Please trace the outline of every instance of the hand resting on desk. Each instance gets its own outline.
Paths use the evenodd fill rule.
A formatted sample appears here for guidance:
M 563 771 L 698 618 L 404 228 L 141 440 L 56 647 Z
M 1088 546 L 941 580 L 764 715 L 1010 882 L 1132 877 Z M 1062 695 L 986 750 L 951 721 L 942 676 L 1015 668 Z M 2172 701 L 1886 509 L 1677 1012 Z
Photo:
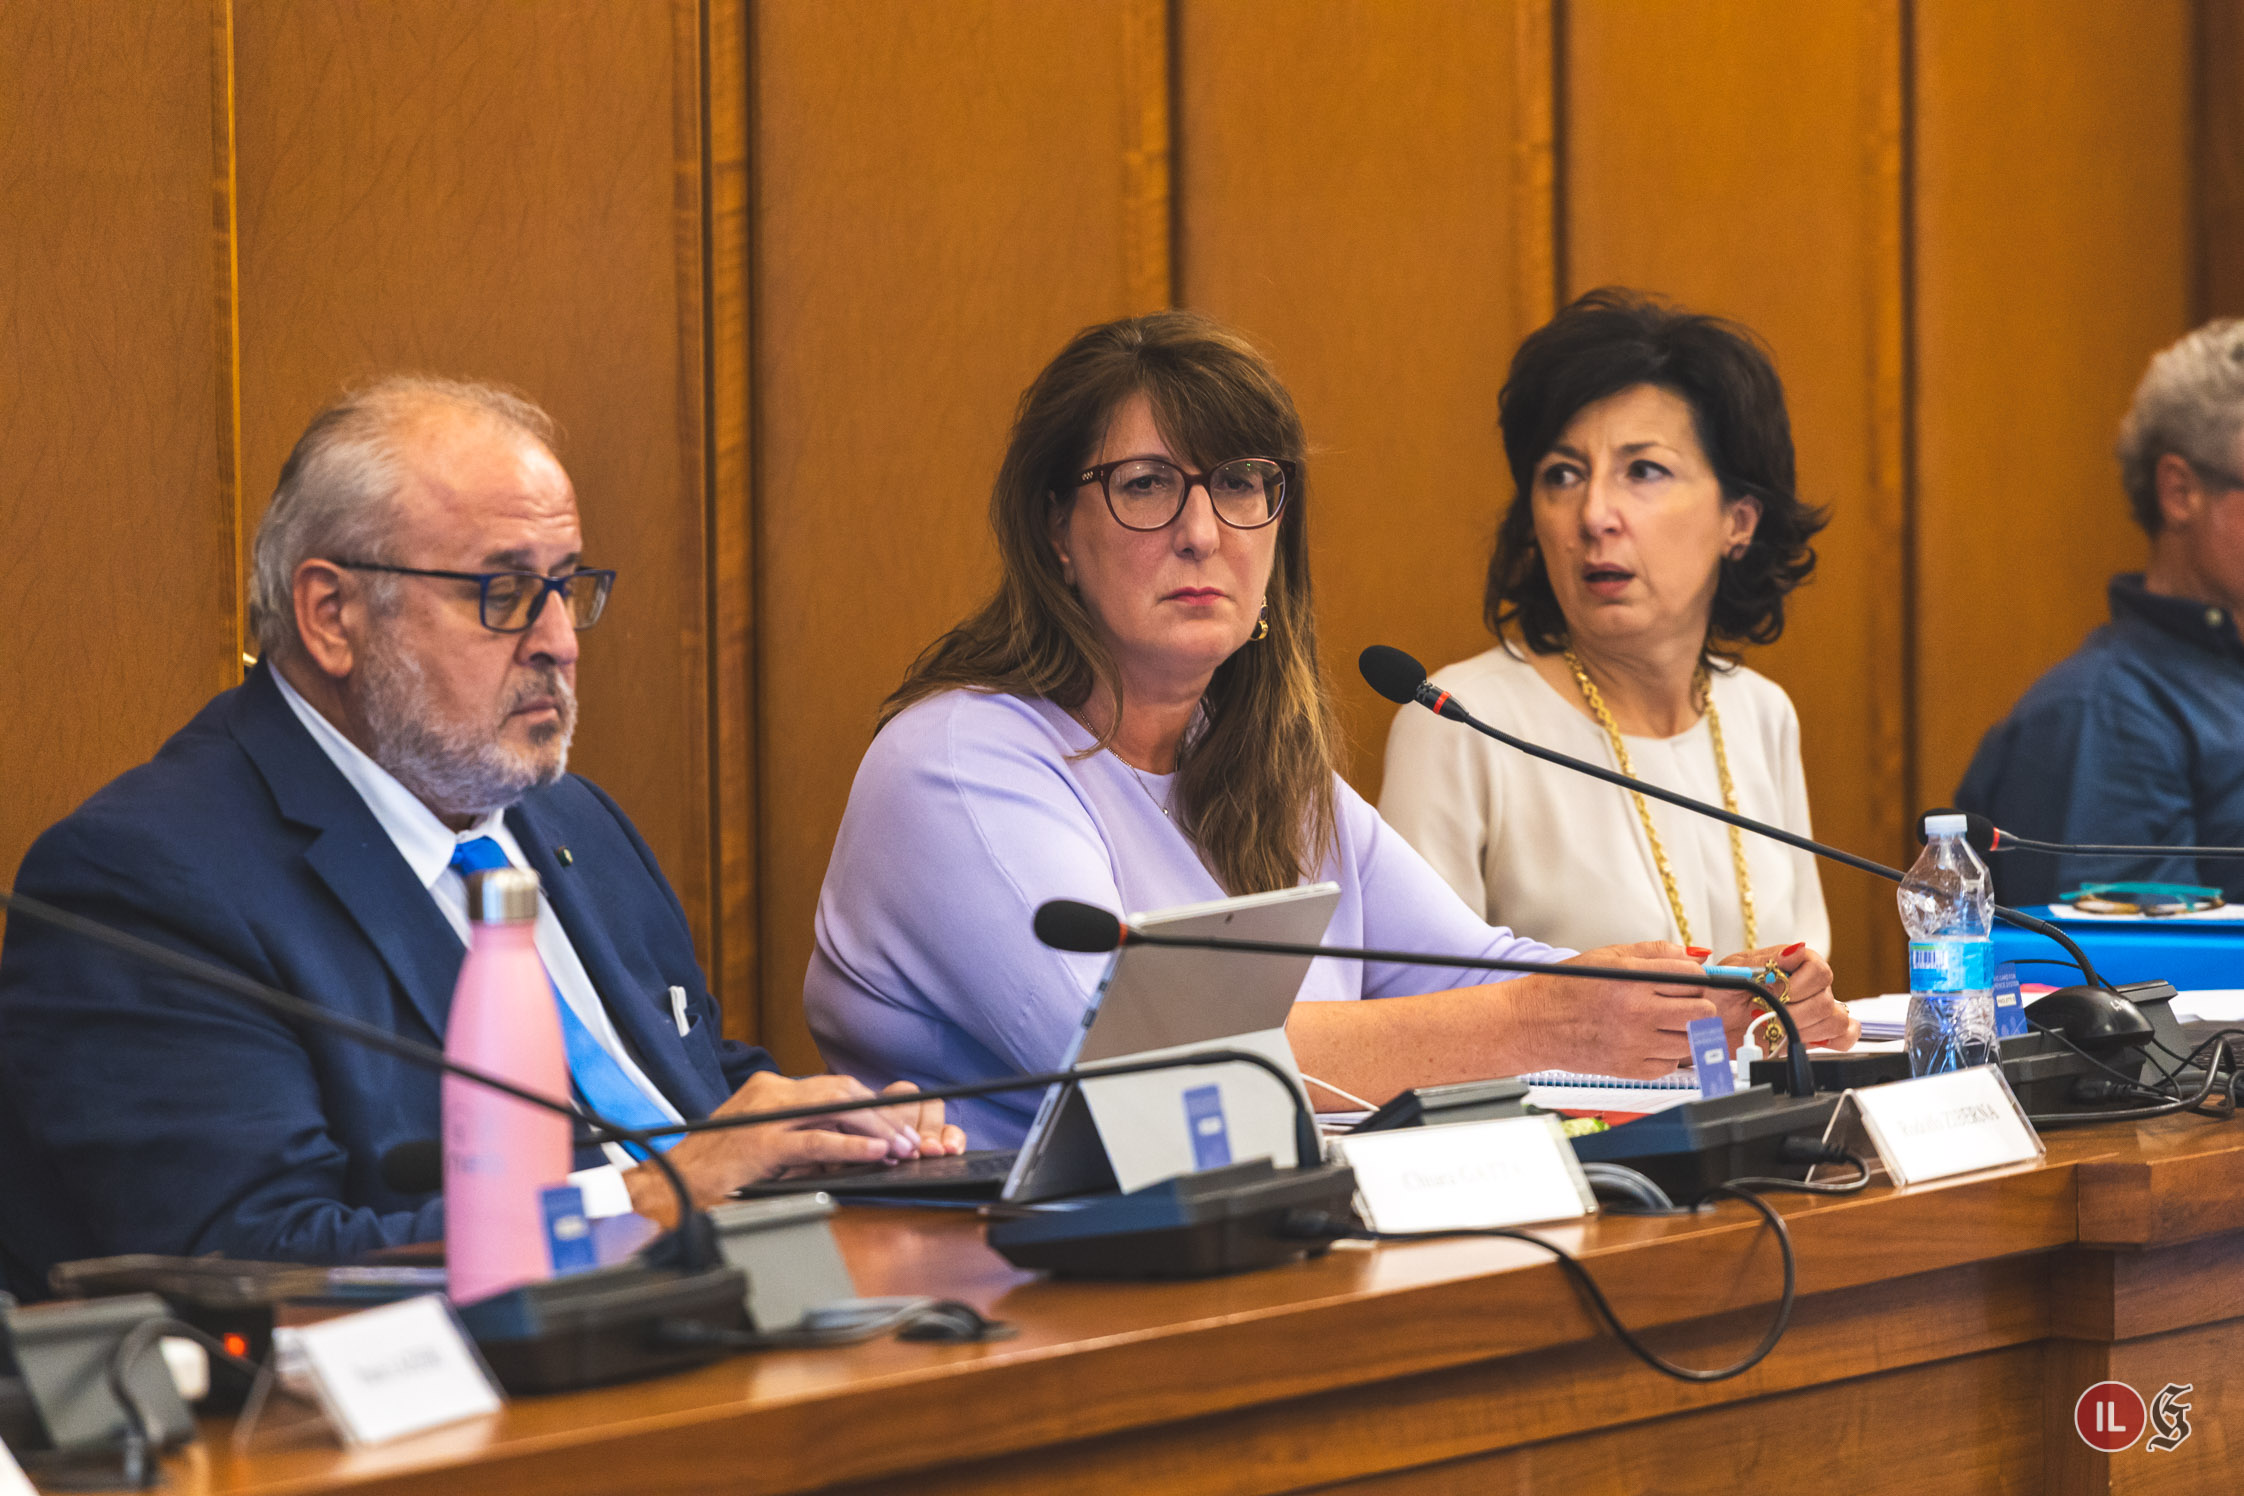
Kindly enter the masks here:
M 836 1115 L 688 1135 L 669 1154 L 698 1205 L 714 1204 L 742 1185 L 769 1179 L 798 1167 L 844 1165 L 962 1153 L 966 1149 L 963 1130 L 944 1121 L 942 1102 L 905 1100 L 886 1106 Z M 874 1093 L 855 1078 L 829 1074 L 796 1079 L 765 1071 L 751 1076 L 713 1115 L 727 1116 L 872 1097 Z M 675 1223 L 675 1197 L 660 1170 L 643 1164 L 624 1175 L 634 1212 L 667 1226 Z M 907 1098 L 918 1090 L 911 1082 L 897 1082 L 879 1094 Z

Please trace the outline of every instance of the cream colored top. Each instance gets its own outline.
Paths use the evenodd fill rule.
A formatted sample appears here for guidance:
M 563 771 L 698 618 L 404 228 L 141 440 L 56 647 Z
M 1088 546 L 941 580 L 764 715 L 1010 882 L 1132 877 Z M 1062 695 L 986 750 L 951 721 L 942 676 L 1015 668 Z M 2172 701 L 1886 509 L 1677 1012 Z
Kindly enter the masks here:
M 1390 731 L 1379 811 L 1485 919 L 1579 950 L 1639 940 L 1681 938 L 1632 798 L 1618 787 L 1542 762 L 1414 705 L 1402 708 Z M 1804 835 L 1812 834 L 1795 710 L 1780 686 L 1742 667 L 1712 674 L 1711 694 L 1721 722 L 1740 813 Z M 1618 767 L 1602 727 L 1502 646 L 1436 672 L 1432 678 L 1482 720 L 1524 739 L 1611 769 Z M 1744 948 L 1743 920 L 1726 825 L 1647 798 L 1690 922 L 1693 942 L 1723 956 Z M 1831 927 L 1813 856 L 1746 831 L 1743 838 L 1762 946 L 1802 942 L 1828 952 Z M 1647 781 L 1720 806 L 1722 789 L 1704 718 L 1674 738 L 1625 737 L 1636 774 Z

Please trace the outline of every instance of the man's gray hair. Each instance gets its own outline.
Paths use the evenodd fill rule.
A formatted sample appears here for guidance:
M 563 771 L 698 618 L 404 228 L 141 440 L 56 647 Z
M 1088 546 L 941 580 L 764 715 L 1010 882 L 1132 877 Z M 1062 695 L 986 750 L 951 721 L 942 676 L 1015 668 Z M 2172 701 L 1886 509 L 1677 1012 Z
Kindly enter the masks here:
M 2138 522 L 2149 535 L 2158 535 L 2163 523 L 2156 486 L 2156 467 L 2161 456 L 2175 454 L 2210 475 L 2236 476 L 2238 438 L 2244 430 L 2244 319 L 2219 319 L 2191 332 L 2153 357 L 2121 425 L 2116 450 L 2123 482 Z
M 263 657 L 278 660 L 300 645 L 293 596 L 293 576 L 304 560 L 323 557 L 378 562 L 395 561 L 388 548 L 403 467 L 396 440 L 415 415 L 441 405 L 479 411 L 553 448 L 557 426 L 546 412 L 522 394 L 496 384 L 413 374 L 388 375 L 347 391 L 315 415 L 289 455 L 253 542 L 249 597 L 249 621 Z M 395 578 L 373 573 L 367 577 L 374 607 L 385 607 Z

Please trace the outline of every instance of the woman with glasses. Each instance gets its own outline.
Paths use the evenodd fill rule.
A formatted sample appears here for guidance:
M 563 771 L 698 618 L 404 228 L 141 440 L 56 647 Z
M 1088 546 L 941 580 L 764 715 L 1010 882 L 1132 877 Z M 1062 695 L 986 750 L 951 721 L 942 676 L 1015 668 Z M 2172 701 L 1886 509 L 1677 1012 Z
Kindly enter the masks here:
M 1736 649 L 1781 635 L 1786 595 L 1813 570 L 1812 538 L 1826 520 L 1795 493 L 1793 448 L 1781 383 L 1765 352 L 1747 329 L 1614 289 L 1589 292 L 1521 344 L 1498 402 L 1514 489 L 1487 574 L 1486 617 L 1497 646 L 1432 677 L 1476 714 L 1532 741 L 1807 835 L 1809 816 L 1796 713 L 1781 687 L 1737 662 Z M 1390 730 L 1380 810 L 1475 911 L 1577 946 L 1663 934 L 1699 951 L 1745 951 L 1726 963 L 1794 967 L 1828 946 L 1830 923 L 1812 856 L 1525 755 L 1406 707 Z M 1838 1005 L 1797 1011 L 1805 1040 L 1846 1047 L 1860 1030 Z
M 1308 560 L 1306 443 L 1290 397 L 1258 353 L 1240 337 L 1193 313 L 1169 312 L 1094 327 L 1075 337 L 1025 393 L 990 503 L 1003 575 L 994 598 L 923 652 L 890 700 L 856 779 L 821 895 L 805 1005 L 828 1062 L 861 1078 L 940 1085 L 1053 1067 L 1080 1026 L 1105 959 L 1049 950 L 1031 932 L 1032 913 L 1051 898 L 1142 911 L 1330 879 L 1344 890 L 1326 942 L 1539 960 L 1572 954 L 1483 923 L 1335 772 L 1335 729 L 1318 672 Z M 1742 1029 L 1744 1008 L 1718 1009 L 1702 988 L 1531 977 L 1494 985 L 1451 969 L 1316 962 L 1288 1030 L 1320 1106 L 1382 1100 L 1407 1086 L 1560 1067 L 1655 1075 L 1685 1058 L 1687 1022 L 1720 1011 Z M 961 1103 L 958 1117 L 978 1147 L 1017 1143 L 1036 1104 L 1030 1095 Z M 1683 971 L 1681 946 L 1657 944 L 1594 953 L 1595 960 Z

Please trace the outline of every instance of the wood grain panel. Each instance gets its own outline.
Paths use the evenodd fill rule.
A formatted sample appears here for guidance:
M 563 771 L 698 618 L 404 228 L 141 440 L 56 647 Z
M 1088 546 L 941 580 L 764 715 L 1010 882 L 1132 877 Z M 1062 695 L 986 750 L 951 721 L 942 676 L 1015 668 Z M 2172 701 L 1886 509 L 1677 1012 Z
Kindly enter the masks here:
M 104 0 L 86 4 L 11 4 L 0 8 L 0 335 L 0 668 L 0 875 L 9 879 L 33 837 L 109 778 L 147 757 L 214 692 L 238 679 L 230 495 L 222 479 L 226 381 L 219 307 L 226 250 L 212 233 L 222 165 L 214 159 L 214 59 L 224 0 Z
M 1807 5 L 1765 0 L 1710 7 L 1683 0 L 1583 0 L 1567 8 L 1564 196 L 1567 293 L 1622 283 L 1745 322 L 1770 342 L 1785 381 L 1804 499 L 1831 510 L 1813 581 L 1793 596 L 1782 641 L 1750 653 L 1748 662 L 1783 685 L 1796 704 L 1817 835 L 1880 860 L 1900 856 L 1907 823 L 1903 577 L 1901 0 Z M 1828 865 L 1822 875 L 1833 920 L 1833 959 L 1845 996 L 1893 990 L 1905 981 L 1891 885 Z
M 1750 1404 L 1598 1432 L 1582 1438 L 1316 1489 L 1327 1496 L 1484 1496 L 1498 1492 L 1659 1492 L 1663 1496 L 1728 1496 L 1741 1488 L 1741 1475 L 1812 1467 L 1839 1475 L 1850 1496 L 2047 1496 L 2039 1478 L 2047 1410 L 2013 1389 L 2034 1387 L 2041 1358 L 2036 1347 L 2018 1347 Z M 1896 1429 L 1907 1429 L 1906 1458 L 1894 1458 Z
M 2195 153 L 2193 195 L 2197 212 L 2193 247 L 2196 254 L 2193 323 L 2216 316 L 2244 316 L 2244 93 L 2236 85 L 2244 70 L 2244 0 L 2197 0 Z
M 1394 643 L 1437 666 L 1485 649 L 1480 600 L 1487 554 L 1509 486 L 1495 425 L 1496 397 L 1512 345 L 1549 308 L 1549 54 L 1520 51 L 1521 36 L 1548 44 L 1548 5 L 1457 0 L 1313 0 L 1295 5 L 1188 4 L 1178 12 L 1180 300 L 1241 326 L 1269 352 L 1300 406 L 1313 452 L 1314 547 L 1320 641 L 1350 747 L 1343 771 L 1367 797 L 1377 798 L 1385 733 L 1395 710 L 1361 683 L 1353 662 L 1366 644 Z
M 2186 328 L 2192 275 L 2190 146 L 2192 126 L 2191 6 L 2176 0 L 2104 8 L 1990 0 L 1974 5 L 1918 5 L 1915 18 L 1916 572 L 1918 787 L 1935 804 L 1951 795 L 1980 737 L 2030 683 L 2107 616 L 2103 587 L 2110 573 L 2140 567 L 2146 549 L 2129 516 L 2110 451 L 2117 424 L 2149 355 Z
M 994 580 L 994 547 L 983 516 L 1016 398 L 1039 369 L 1080 326 L 1148 307 L 1164 289 L 1148 267 L 1148 216 L 1164 212 L 1152 192 L 1143 95 L 1166 71 L 1148 64 L 1149 34 L 1138 0 L 1052 6 L 1032 0 L 965 0 L 935 8 L 904 0 L 771 0 L 754 8 L 752 55 L 757 197 L 754 261 L 758 729 L 764 1037 L 790 1066 L 817 1064 L 800 1012 L 816 897 L 855 767 L 870 738 L 876 707 L 920 649 L 982 599 Z
M 2007 1393 L 2031 1405 L 2041 1390 L 2032 1363 L 1981 1354 L 2030 1342 L 2043 1334 L 2042 1275 L 2014 1261 L 1916 1277 L 1801 1302 L 1777 1357 L 1734 1381 L 1695 1385 L 1662 1378 L 1605 1336 L 1535 1355 L 1493 1360 L 1205 1416 L 912 1477 L 913 1488 L 937 1496 L 1009 1492 L 1078 1496 L 1105 1491 L 1160 1491 L 1166 1496 L 1226 1496 L 1241 1490 L 1244 1471 L 1257 1491 L 1488 1491 L 1487 1472 L 1522 1467 L 1559 1490 L 1675 1489 L 1641 1480 L 1560 1481 L 1544 1472 L 1556 1454 L 1560 1470 L 1612 1458 L 1610 1428 L 1661 1429 L 1671 1451 L 1731 1425 L 1730 1405 L 1789 1408 L 1814 1385 L 1880 1374 L 1876 1380 L 1944 1386 L 1958 1357 L 1970 1357 L 1979 1374 L 2008 1376 Z M 1655 1334 L 1657 1351 L 1686 1364 L 1712 1366 L 1734 1360 L 1752 1341 L 1751 1322 L 1742 1316 Z M 1816 1427 L 1815 1441 L 1835 1453 L 1879 1434 L 1877 1420 L 1859 1407 Z M 1744 1440 L 1720 1439 L 1725 1451 L 1795 1435 L 1799 1425 L 1788 1411 L 1773 1419 L 1746 1419 Z M 853 1496 L 894 1487 L 876 1483 L 845 1488 Z M 1729 1456 L 1703 1473 L 1732 1474 Z
M 243 453 L 253 519 L 304 420 L 344 381 L 407 367 L 500 380 L 536 396 L 564 425 L 563 459 L 577 486 L 590 556 L 622 571 L 614 603 L 582 656 L 583 721 L 573 765 L 602 783 L 638 822 L 682 896 L 706 952 L 712 905 L 707 566 L 703 380 L 699 9 L 693 1 L 573 0 L 573 4 L 466 6 L 435 0 L 343 9 L 245 0 L 237 11 Z
M 711 859 L 715 871 L 709 978 L 728 999 L 725 1015 L 728 1034 L 754 1040 L 758 1032 L 754 740 L 753 606 L 753 518 L 750 489 L 749 289 L 750 197 L 747 0 L 705 0 L 702 10 L 702 194 L 706 223 L 687 225 L 701 232 L 703 297 L 701 399 L 708 501 Z

